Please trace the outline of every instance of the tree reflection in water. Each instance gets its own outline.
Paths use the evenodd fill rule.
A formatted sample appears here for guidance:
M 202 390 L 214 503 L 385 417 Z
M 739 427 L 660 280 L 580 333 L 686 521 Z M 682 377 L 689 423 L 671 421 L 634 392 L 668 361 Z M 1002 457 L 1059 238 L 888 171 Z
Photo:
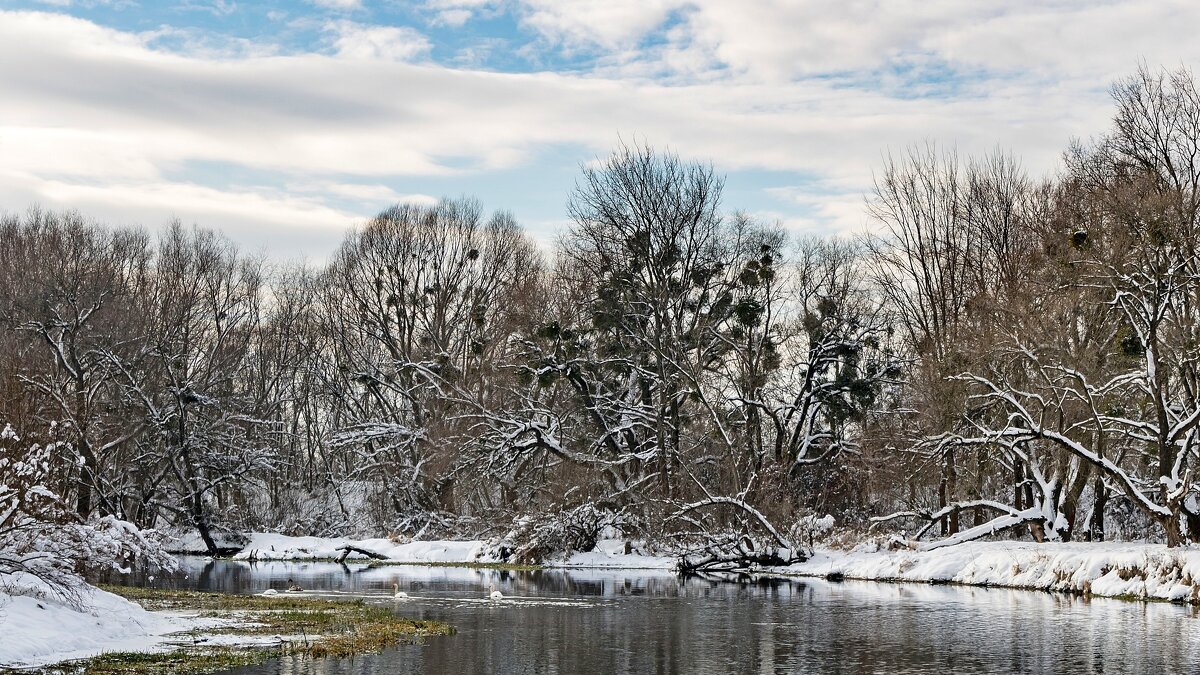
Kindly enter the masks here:
M 995 672 L 1183 672 L 1200 662 L 1200 626 L 1194 609 L 1159 603 L 1138 603 L 999 589 L 778 579 L 680 577 L 652 570 L 551 570 L 531 571 L 409 566 L 365 567 L 318 563 L 249 563 L 186 559 L 181 575 L 155 578 L 153 585 L 231 592 L 259 592 L 290 577 L 312 592 L 359 596 L 392 604 L 401 615 L 444 620 L 455 626 L 457 635 L 343 660 L 278 659 L 236 671 L 245 675 L 431 673 L 560 673 Z M 410 602 L 390 603 L 393 582 L 409 589 Z M 506 595 L 504 601 L 488 602 L 483 591 L 493 584 Z

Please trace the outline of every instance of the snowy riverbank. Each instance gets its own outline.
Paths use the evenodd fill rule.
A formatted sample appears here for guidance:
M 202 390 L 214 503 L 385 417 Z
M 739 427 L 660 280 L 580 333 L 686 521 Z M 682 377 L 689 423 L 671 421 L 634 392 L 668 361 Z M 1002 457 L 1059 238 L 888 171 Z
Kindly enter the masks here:
M 379 650 L 414 637 L 450 634 L 452 629 L 442 622 L 398 616 L 387 605 L 334 601 L 301 593 L 215 593 L 173 588 L 111 587 L 119 596 L 79 581 L 65 597 L 28 575 L 0 575 L 0 670 L 53 667 L 56 672 L 193 672 L 222 672 L 280 655 L 344 657 Z
M 1077 593 L 1104 596 L 1200 603 L 1200 547 L 1168 549 L 1165 545 L 1137 543 L 1047 543 L 996 541 L 969 543 L 927 551 L 831 551 L 818 549 L 810 560 L 775 571 L 791 574 L 826 577 L 835 576 L 867 580 L 962 584 Z
M 148 611 L 135 603 L 89 585 L 83 585 L 74 591 L 75 597 L 66 599 L 30 575 L 0 575 L 0 667 L 33 667 L 95 656 L 104 652 L 125 651 L 159 651 L 168 647 L 168 635 L 199 627 L 200 621 L 190 617 Z
M 371 552 L 384 562 L 399 564 L 493 564 L 503 562 L 501 552 L 496 545 L 480 540 L 439 540 L 400 543 L 386 538 L 356 540 L 345 538 L 296 537 L 268 533 L 248 533 L 248 543 L 232 558 L 240 560 L 302 561 L 339 559 L 345 554 L 347 560 L 364 561 L 372 558 L 354 549 L 347 553 L 346 546 Z M 624 552 L 624 542 L 619 540 L 601 540 L 593 552 L 576 553 L 560 558 L 543 561 L 542 566 L 563 568 L 673 569 L 677 560 L 670 556 L 656 556 Z M 204 546 L 197 537 L 186 537 L 173 542 L 170 547 L 173 551 L 204 554 Z
M 1038 544 L 1030 542 L 999 541 L 971 543 L 929 551 L 856 550 L 850 552 L 818 549 L 809 561 L 787 567 L 760 569 L 761 573 L 920 583 L 946 583 L 1089 594 L 1099 596 L 1200 603 L 1200 547 L 1169 549 L 1162 545 L 1133 543 Z M 33 667 L 115 651 L 158 651 L 171 648 L 171 634 L 202 627 L 200 618 L 149 611 L 134 603 L 91 586 L 85 586 L 68 602 L 31 577 L 0 576 L 0 667 Z M 248 562 L 252 559 L 282 565 L 338 557 L 347 543 L 388 557 L 388 562 L 427 564 L 498 563 L 496 552 L 484 541 L 433 541 L 398 544 L 386 539 L 350 540 L 255 534 L 236 558 Z M 605 575 L 624 570 L 642 570 L 636 574 L 669 574 L 675 564 L 675 558 L 624 553 L 624 542 L 606 539 L 596 550 L 546 562 L 548 567 L 606 570 Z M 351 554 L 358 563 L 367 556 Z
M 1128 543 L 1043 543 L 1011 541 L 974 542 L 927 551 L 899 550 L 866 550 L 842 551 L 818 548 L 809 561 L 783 568 L 763 568 L 764 572 L 794 575 L 928 583 L 953 583 L 1196 603 L 1200 604 L 1200 547 L 1168 548 L 1160 544 Z M 482 564 L 502 562 L 497 548 L 483 541 L 430 541 L 399 543 L 386 539 L 349 540 L 256 533 L 234 559 L 295 561 L 339 558 L 347 545 L 373 552 L 391 563 L 440 564 Z M 675 557 L 625 553 L 624 542 L 604 539 L 593 552 L 573 554 L 543 562 L 545 567 L 669 570 L 677 566 Z M 351 551 L 349 559 L 364 560 L 368 557 Z

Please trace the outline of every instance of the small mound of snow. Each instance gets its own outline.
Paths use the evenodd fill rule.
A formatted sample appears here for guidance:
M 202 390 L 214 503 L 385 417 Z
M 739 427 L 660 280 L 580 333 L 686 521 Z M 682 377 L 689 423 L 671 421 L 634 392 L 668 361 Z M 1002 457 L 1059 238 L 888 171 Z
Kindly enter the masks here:
M 185 629 L 184 620 L 153 613 L 128 600 L 88 585 L 79 586 L 76 598 L 67 599 L 55 594 L 52 589 L 30 574 L 0 575 L 0 663 L 0 667 L 20 668 L 41 666 L 66 660 L 85 658 L 109 651 L 150 651 L 160 648 L 162 636 Z

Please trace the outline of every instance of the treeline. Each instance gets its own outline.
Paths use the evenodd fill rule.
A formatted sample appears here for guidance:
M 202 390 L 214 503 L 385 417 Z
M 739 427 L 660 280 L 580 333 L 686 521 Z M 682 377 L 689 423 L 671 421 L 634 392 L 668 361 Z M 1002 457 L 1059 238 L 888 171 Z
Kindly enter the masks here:
M 721 208 L 722 180 L 712 168 L 645 147 L 621 147 L 604 162 L 584 168 L 567 206 L 573 223 L 545 252 L 503 211 L 489 216 L 471 199 L 390 208 L 348 235 L 326 264 L 313 269 L 245 255 L 219 233 L 173 225 L 160 234 L 103 227 L 72 213 L 29 212 L 0 222 L 0 419 L 55 454 L 45 481 L 80 521 L 108 515 L 146 527 L 186 524 L 216 550 L 218 530 L 264 528 L 308 534 L 507 537 L 525 560 L 566 548 L 588 549 L 606 527 L 689 555 L 690 565 L 786 561 L 801 556 L 817 514 L 833 513 L 842 524 L 907 528 L 914 540 L 939 532 L 938 545 L 1009 530 L 1047 540 L 1149 535 L 1174 544 L 1200 540 L 1200 484 L 1193 478 L 1200 421 L 1200 261 L 1196 231 L 1200 194 L 1200 97 L 1190 72 L 1141 72 L 1113 87 L 1117 113 L 1108 134 L 1068 148 L 1060 175 L 1035 181 L 1005 154 L 963 159 L 930 146 L 888 159 L 867 202 L 873 233 L 856 238 L 796 238 L 778 226 Z

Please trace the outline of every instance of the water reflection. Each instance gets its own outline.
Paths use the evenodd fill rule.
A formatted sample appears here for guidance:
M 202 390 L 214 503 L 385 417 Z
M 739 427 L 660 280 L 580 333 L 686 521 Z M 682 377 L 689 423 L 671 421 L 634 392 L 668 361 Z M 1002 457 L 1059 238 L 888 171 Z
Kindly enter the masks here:
M 240 593 L 285 588 L 291 578 L 313 594 L 350 594 L 393 606 L 399 615 L 447 621 L 457 627 L 457 635 L 344 660 L 287 658 L 236 671 L 245 675 L 419 673 L 584 673 L 1095 672 L 1194 672 L 1200 665 L 1200 635 L 1194 609 L 1158 603 L 1133 603 L 998 589 L 769 579 L 682 579 L 664 572 L 591 570 L 511 572 L 485 569 L 398 566 L 377 568 L 323 564 L 207 562 L 188 558 L 181 576 L 154 579 L 153 585 Z M 493 584 L 507 596 L 503 602 L 486 601 L 487 588 Z M 414 597 L 408 601 L 393 601 L 393 582 Z

